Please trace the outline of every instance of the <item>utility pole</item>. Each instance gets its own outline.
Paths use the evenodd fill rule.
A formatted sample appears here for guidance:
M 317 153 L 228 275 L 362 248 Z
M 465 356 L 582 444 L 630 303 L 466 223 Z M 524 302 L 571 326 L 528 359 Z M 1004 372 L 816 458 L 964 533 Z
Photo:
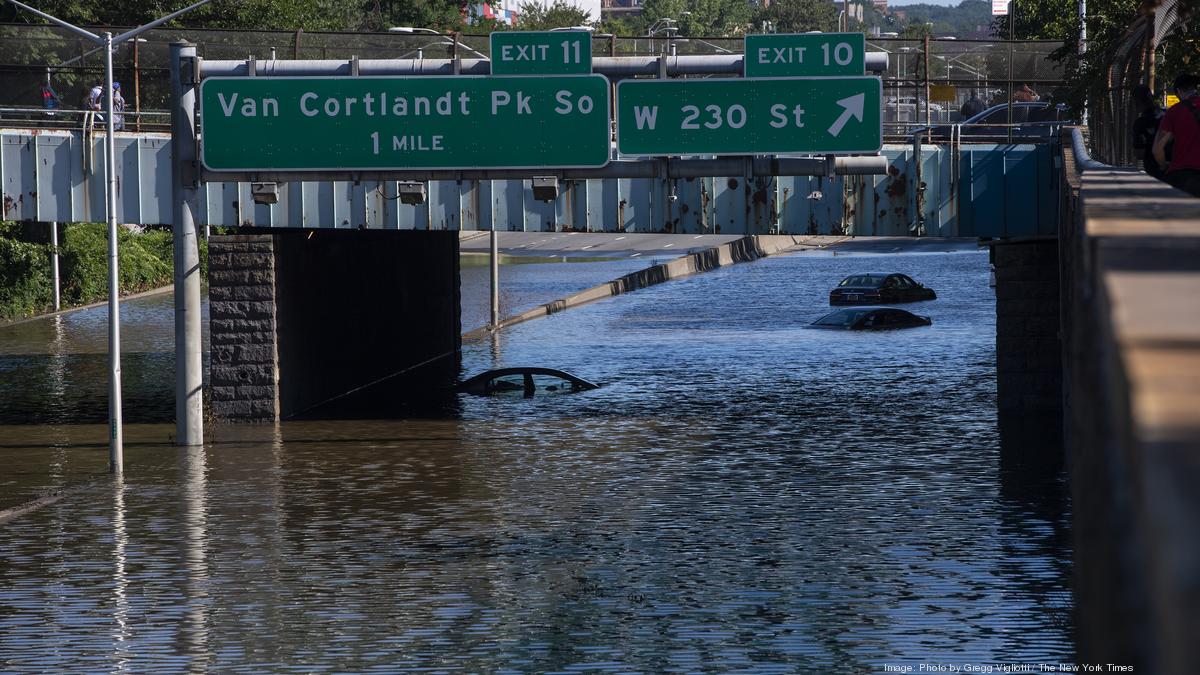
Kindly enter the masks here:
M 105 51 L 106 121 L 106 218 L 108 227 L 109 291 L 108 309 L 109 335 L 109 398 L 110 472 L 116 474 L 123 473 L 123 432 L 120 347 L 119 276 L 116 207 L 117 180 L 116 176 L 112 54 L 115 46 L 211 1 L 203 0 L 152 22 L 114 37 L 109 31 L 100 36 L 15 0 L 5 0 L 10 3 L 64 28 L 102 47 Z

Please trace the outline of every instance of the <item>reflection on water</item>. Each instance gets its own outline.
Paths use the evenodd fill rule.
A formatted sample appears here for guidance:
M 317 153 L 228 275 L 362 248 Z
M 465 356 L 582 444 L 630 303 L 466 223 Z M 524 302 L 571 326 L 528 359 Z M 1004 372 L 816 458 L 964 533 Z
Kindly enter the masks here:
M 464 371 L 524 364 L 562 368 L 605 386 L 572 396 L 500 400 L 463 396 L 460 419 L 210 427 L 205 449 L 173 448 L 163 424 L 128 428 L 124 484 L 103 477 L 107 453 L 102 426 L 2 426 L 0 495 L 25 494 L 56 485 L 87 485 L 52 505 L 0 526 L 0 670 L 262 671 L 623 672 L 880 672 L 885 664 L 1063 662 L 1070 661 L 1068 507 L 1059 475 L 1001 463 L 995 410 L 994 317 L 986 254 L 838 258 L 801 255 L 769 259 L 651 288 L 514 327 L 497 340 L 466 345 Z M 810 330 L 804 325 L 824 312 L 827 287 L 850 271 L 904 271 L 938 290 L 939 300 L 915 307 L 935 320 L 930 328 L 871 335 Z

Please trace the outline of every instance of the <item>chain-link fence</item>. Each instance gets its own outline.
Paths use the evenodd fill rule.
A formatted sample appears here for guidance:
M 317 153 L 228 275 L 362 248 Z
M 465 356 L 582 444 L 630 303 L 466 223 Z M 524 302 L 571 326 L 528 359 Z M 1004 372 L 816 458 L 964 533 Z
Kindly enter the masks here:
M 903 135 L 919 125 L 956 122 L 990 106 L 1032 97 L 1053 102 L 1063 101 L 1063 69 L 1050 55 L 1061 43 L 1030 41 L 868 39 L 867 50 L 888 53 L 888 67 L 882 74 L 885 132 L 890 136 Z M 127 107 L 126 129 L 165 129 L 169 89 L 169 44 L 180 41 L 196 42 L 200 57 L 214 59 L 392 59 L 488 58 L 490 46 L 487 35 L 448 35 L 420 29 L 383 33 L 308 33 L 302 32 L 156 29 L 142 34 L 140 41 L 123 44 L 114 56 L 115 80 L 121 82 Z M 103 80 L 103 54 L 92 45 L 55 26 L 0 25 L 0 117 L 42 125 L 74 125 L 89 89 Z M 592 46 L 593 56 L 655 56 L 661 54 L 741 54 L 743 38 L 695 38 L 672 35 L 633 38 L 596 35 Z
M 1144 149 L 1133 146 L 1133 123 L 1140 113 L 1133 100 L 1133 90 L 1140 85 L 1147 86 L 1160 101 L 1171 83 L 1168 78 L 1176 73 L 1157 73 L 1156 64 L 1169 39 L 1178 39 L 1193 55 L 1197 52 L 1195 19 L 1198 10 L 1175 0 L 1162 0 L 1152 11 L 1143 12 L 1132 22 L 1119 42 L 1103 54 L 1089 54 L 1089 62 L 1103 64 L 1088 93 L 1090 102 L 1089 137 L 1091 155 L 1096 159 L 1112 165 L 1125 166 L 1141 165 Z

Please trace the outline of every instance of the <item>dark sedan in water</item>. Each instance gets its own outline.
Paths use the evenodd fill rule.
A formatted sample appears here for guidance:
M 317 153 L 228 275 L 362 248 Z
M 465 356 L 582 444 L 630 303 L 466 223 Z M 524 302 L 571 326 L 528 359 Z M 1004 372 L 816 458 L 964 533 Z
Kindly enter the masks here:
M 513 395 L 528 398 L 549 394 L 573 393 L 598 388 L 598 385 L 561 370 L 538 367 L 514 367 L 491 370 L 474 376 L 459 385 L 456 389 L 461 392 L 483 396 L 506 396 Z
M 873 273 L 852 275 L 842 280 L 839 285 L 830 292 L 829 301 L 830 305 L 887 304 L 932 300 L 936 298 L 935 292 L 903 274 L 895 273 L 891 274 Z
M 869 307 L 861 307 L 836 310 L 820 318 L 811 325 L 815 328 L 849 330 L 886 330 L 926 326 L 932 325 L 932 320 L 928 317 L 915 315 L 907 311 L 893 308 Z

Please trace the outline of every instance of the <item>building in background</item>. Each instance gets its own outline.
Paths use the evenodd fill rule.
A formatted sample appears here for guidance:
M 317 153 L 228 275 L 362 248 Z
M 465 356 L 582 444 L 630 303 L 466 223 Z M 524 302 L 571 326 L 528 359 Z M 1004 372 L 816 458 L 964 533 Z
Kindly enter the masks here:
M 601 17 L 605 20 L 638 15 L 643 12 L 642 0 L 602 0 L 601 9 Z
M 499 0 L 495 2 L 483 3 L 472 5 L 472 14 L 466 18 L 469 25 L 477 18 L 494 20 L 500 23 L 511 25 L 515 25 L 519 17 L 519 12 L 514 9 L 506 9 L 504 0 Z

